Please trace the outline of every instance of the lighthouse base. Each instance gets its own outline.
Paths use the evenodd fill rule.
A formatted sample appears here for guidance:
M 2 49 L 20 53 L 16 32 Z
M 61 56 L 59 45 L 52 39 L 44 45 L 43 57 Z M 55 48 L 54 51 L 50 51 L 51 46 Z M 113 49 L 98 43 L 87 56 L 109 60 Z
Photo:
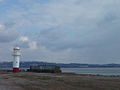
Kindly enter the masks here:
M 13 68 L 13 72 L 19 72 L 20 71 L 19 68 Z

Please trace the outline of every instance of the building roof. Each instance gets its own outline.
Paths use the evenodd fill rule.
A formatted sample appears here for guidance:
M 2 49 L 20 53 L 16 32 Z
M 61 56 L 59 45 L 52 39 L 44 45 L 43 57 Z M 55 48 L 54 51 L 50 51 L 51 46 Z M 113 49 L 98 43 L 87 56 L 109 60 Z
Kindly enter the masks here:
M 20 48 L 18 47 L 14 47 L 14 50 L 20 50 Z

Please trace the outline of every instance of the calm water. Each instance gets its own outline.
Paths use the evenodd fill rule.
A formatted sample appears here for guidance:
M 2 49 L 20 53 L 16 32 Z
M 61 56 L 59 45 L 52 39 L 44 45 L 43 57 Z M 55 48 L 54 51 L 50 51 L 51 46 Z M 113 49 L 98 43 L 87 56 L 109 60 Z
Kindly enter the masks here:
M 70 72 L 80 74 L 92 74 L 97 75 L 95 74 L 106 75 L 120 75 L 120 68 L 61 68 L 62 72 Z

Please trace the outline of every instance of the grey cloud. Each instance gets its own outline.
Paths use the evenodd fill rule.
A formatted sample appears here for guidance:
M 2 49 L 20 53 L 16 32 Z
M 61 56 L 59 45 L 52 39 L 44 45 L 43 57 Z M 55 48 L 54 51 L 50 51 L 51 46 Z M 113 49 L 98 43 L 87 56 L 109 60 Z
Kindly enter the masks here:
M 28 37 L 34 38 L 36 42 L 37 41 L 39 46 L 37 50 L 28 50 L 29 44 L 28 46 L 28 42 L 21 42 L 21 47 L 25 46 L 23 52 L 25 55 L 24 59 L 32 60 L 36 59 L 39 60 L 59 62 L 72 62 L 89 63 L 93 62 L 94 63 L 109 63 L 116 62 L 120 63 L 119 59 L 120 47 L 119 49 L 120 43 L 119 37 L 120 29 L 120 12 L 118 11 L 120 8 L 120 0 L 59 0 L 61 1 L 55 0 L 51 0 L 49 3 L 43 4 L 33 1 L 30 2 L 34 2 L 29 5 L 29 1 L 27 0 L 28 10 L 22 9 L 19 10 L 12 8 L 13 12 L 9 11 L 7 15 L 11 15 L 9 17 L 13 19 L 17 22 L 22 22 L 22 25 L 17 27 L 28 27 L 32 25 L 35 27 L 39 28 L 39 30 L 29 30 L 23 31 L 23 33 L 27 32 Z M 28 35 L 33 32 L 37 32 L 36 35 Z M 11 26 L 11 23 L 6 25 Z M 3 35 L 3 36 L 0 34 L 3 38 L 4 34 Z M 11 34 L 11 36 L 15 34 Z
M 28 42 L 19 42 L 19 47 L 24 48 L 22 49 L 29 48 Z
M 19 34 L 15 31 L 11 29 L 13 27 L 13 23 L 4 23 L 6 24 L 1 24 L 0 31 L 0 43 L 11 42 L 17 39 L 18 35 Z
M 74 61 L 87 62 L 94 61 L 94 63 L 100 63 L 119 62 L 119 57 L 118 53 L 120 53 L 119 46 L 120 45 L 119 41 L 120 35 L 119 37 L 120 29 L 119 31 L 120 25 L 120 14 L 118 11 L 120 2 L 117 0 L 116 1 L 110 0 L 111 1 L 106 0 L 101 2 L 99 0 L 97 1 L 93 0 L 89 3 L 82 1 L 84 2 L 83 6 L 84 8 L 85 6 L 84 5 L 88 5 L 86 9 L 83 8 L 83 10 L 84 16 L 81 16 L 82 13 L 76 17 L 78 19 L 74 19 L 73 22 L 62 26 L 58 28 L 53 28 L 53 30 L 43 30 L 40 34 L 39 36 L 41 36 L 39 40 L 40 44 L 53 51 L 55 51 L 54 50 L 58 52 L 62 50 L 62 51 L 66 50 L 71 49 L 71 52 L 70 51 L 69 56 L 70 57 L 71 53 L 73 56 L 72 59 L 76 60 Z M 72 61 L 70 58 L 66 58 L 68 59 L 71 61 Z M 81 6 L 80 9 L 82 8 Z M 70 12 L 73 13 L 75 12 Z

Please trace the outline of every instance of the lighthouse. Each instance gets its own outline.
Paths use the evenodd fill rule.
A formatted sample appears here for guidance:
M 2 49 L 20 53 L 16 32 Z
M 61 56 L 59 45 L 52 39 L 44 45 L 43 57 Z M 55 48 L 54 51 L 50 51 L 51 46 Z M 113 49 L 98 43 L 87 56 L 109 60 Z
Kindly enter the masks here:
M 21 51 L 19 47 L 15 47 L 14 49 L 13 47 L 13 56 L 14 60 L 13 61 L 13 72 L 19 72 L 20 68 L 19 70 L 19 65 L 21 54 L 21 52 L 19 51 Z

